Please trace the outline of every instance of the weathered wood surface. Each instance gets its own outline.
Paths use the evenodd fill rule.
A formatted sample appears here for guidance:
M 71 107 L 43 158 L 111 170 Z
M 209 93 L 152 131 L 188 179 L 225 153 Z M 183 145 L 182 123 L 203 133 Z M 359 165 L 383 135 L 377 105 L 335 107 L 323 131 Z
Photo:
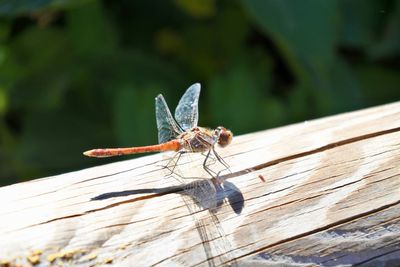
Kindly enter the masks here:
M 159 154 L 120 162 L 0 188 L 0 258 L 4 265 L 39 263 L 43 266 L 60 264 L 89 266 L 111 264 L 122 266 L 163 266 L 224 265 L 251 266 L 263 264 L 269 266 L 313 265 L 320 266 L 347 265 L 393 266 L 400 263 L 400 102 L 236 137 L 231 146 L 218 151 L 232 168 L 228 181 L 240 189 L 245 202 L 232 203 L 224 202 L 214 213 L 200 208 L 192 215 L 186 207 L 181 193 L 161 193 L 155 189 L 168 186 L 161 167 L 164 158 Z M 236 204 L 242 208 L 240 215 L 232 209 Z M 200 154 L 194 164 L 201 165 Z M 259 174 L 265 178 L 266 182 L 261 182 Z

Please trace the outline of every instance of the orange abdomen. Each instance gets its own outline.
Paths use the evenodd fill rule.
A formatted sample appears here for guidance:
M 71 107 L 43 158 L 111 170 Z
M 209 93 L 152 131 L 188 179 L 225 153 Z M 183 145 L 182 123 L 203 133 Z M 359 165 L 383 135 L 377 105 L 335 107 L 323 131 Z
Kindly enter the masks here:
M 171 141 L 164 143 L 156 145 L 144 146 L 139 147 L 121 148 L 114 148 L 94 149 L 90 150 L 83 153 L 85 155 L 91 157 L 109 157 L 116 156 L 133 154 L 151 152 L 172 151 L 176 151 L 180 150 L 181 146 L 179 140 L 171 140 Z

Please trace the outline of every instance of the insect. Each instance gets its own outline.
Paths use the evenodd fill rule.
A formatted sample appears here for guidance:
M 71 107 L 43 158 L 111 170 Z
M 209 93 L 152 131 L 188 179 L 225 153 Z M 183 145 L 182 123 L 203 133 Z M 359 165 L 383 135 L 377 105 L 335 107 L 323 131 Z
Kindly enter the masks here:
M 232 132 L 224 127 L 220 126 L 215 129 L 211 129 L 197 126 L 198 120 L 198 103 L 201 88 L 199 82 L 189 87 L 181 98 L 175 110 L 174 118 L 169 109 L 163 96 L 160 94 L 155 98 L 156 114 L 159 144 L 139 147 L 119 148 L 106 148 L 94 149 L 84 152 L 83 154 L 90 157 L 107 157 L 140 153 L 152 152 L 175 151 L 178 156 L 170 173 L 176 179 L 183 183 L 182 178 L 188 178 L 184 175 L 177 174 L 180 172 L 179 168 L 175 171 L 176 164 L 182 155 L 186 153 L 205 153 L 206 156 L 203 162 L 203 169 L 213 178 L 210 180 L 203 180 L 185 184 L 184 189 L 183 199 L 195 221 L 197 229 L 201 238 L 207 260 L 211 266 L 222 264 L 226 264 L 226 262 L 234 262 L 230 243 L 225 240 L 225 235 L 217 217 L 214 211 L 217 206 L 219 201 L 229 195 L 243 198 L 239 190 L 230 186 L 229 190 L 225 190 L 224 186 L 231 184 L 226 181 L 219 180 L 219 172 L 215 172 L 210 169 L 207 163 L 212 152 L 218 161 L 229 170 L 227 163 L 215 152 L 215 146 L 225 147 L 231 143 L 233 136 Z M 200 212 L 202 208 L 209 210 L 209 217 L 202 218 Z M 189 168 L 195 172 L 193 166 Z M 236 264 L 229 263 L 232 267 Z M 198 176 L 197 172 L 192 175 Z M 197 205 L 193 204 L 194 199 Z M 174 159 L 175 155 L 170 161 Z
M 175 120 L 172 115 L 163 96 L 160 94 L 155 98 L 156 114 L 159 144 L 146 146 L 122 148 L 102 148 L 85 151 L 83 154 L 90 157 L 107 157 L 152 152 L 175 151 L 179 152 L 178 157 L 184 153 L 207 153 L 203 165 L 204 169 L 213 177 L 217 174 L 211 170 L 206 164 L 212 151 L 218 160 L 227 168 L 229 167 L 222 158 L 216 153 L 215 148 L 217 144 L 221 147 L 225 147 L 231 143 L 233 136 L 232 132 L 224 127 L 220 126 L 213 130 L 211 129 L 197 126 L 198 120 L 198 103 L 201 87 L 198 82 L 189 87 L 180 100 L 175 110 Z

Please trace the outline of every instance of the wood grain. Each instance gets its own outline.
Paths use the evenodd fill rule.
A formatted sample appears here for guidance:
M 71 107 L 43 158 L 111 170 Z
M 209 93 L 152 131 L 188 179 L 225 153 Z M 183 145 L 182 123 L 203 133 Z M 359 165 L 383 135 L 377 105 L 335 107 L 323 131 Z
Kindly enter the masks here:
M 165 178 L 165 156 L 158 154 L 119 162 L 0 188 L 0 237 L 0 263 L 4 266 L 41 264 L 45 266 L 61 264 L 87 266 L 107 265 L 128 266 L 217 266 L 221 265 L 252 266 L 256 265 L 277 266 L 315 265 L 320 266 L 351 265 L 390 266 L 400 263 L 400 102 L 382 106 L 235 137 L 233 144 L 217 151 L 230 166 L 232 173 L 224 173 L 229 185 L 239 188 L 236 198 L 226 199 L 218 208 L 210 210 L 193 204 L 188 208 L 185 203 L 193 203 L 191 197 L 174 178 Z M 206 177 L 200 166 L 205 158 L 201 155 L 190 155 L 179 162 L 179 170 L 195 172 L 197 177 Z M 263 183 L 258 175 L 266 178 Z M 207 179 L 200 183 L 210 183 Z

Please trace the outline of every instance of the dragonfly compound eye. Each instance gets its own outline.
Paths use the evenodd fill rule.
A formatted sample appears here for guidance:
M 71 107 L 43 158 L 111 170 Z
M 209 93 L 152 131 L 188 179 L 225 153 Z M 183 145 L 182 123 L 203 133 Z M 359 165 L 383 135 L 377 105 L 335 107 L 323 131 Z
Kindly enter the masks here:
M 223 127 L 217 127 L 220 128 L 220 132 L 219 136 L 218 143 L 221 147 L 224 147 L 230 144 L 232 140 L 233 136 L 232 132 Z

